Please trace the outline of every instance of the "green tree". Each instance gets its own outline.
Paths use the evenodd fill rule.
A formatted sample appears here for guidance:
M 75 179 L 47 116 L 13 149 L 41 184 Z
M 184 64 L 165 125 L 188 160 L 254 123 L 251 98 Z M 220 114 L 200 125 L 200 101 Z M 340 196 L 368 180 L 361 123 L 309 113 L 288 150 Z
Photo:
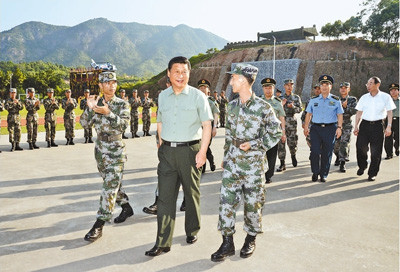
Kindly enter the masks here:
M 355 33 L 361 32 L 362 28 L 362 24 L 361 17 L 359 16 L 353 16 L 347 20 L 343 23 L 343 34 L 348 35 L 357 34 Z
M 333 33 L 333 27 L 331 23 L 329 23 L 325 24 L 325 25 L 321 27 L 321 32 L 320 30 L 321 35 L 329 38 L 330 40 L 330 37 L 334 36 Z

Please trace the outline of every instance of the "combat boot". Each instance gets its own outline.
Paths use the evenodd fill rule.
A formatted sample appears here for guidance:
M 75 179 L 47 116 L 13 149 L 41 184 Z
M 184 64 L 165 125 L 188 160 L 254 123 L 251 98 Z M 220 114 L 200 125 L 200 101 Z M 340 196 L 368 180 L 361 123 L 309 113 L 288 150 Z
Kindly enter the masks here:
M 226 257 L 231 256 L 235 254 L 235 249 L 232 235 L 228 236 L 223 236 L 223 241 L 220 247 L 216 252 L 211 255 L 211 261 L 217 262 L 220 261 L 224 261 Z
M 337 156 L 335 161 L 334 166 L 339 166 L 340 164 L 339 157 Z
M 278 172 L 282 172 L 286 170 L 285 160 L 280 160 L 281 164 L 277 169 L 276 171 Z
M 88 137 L 88 143 L 93 143 L 92 137 Z
M 146 136 L 153 136 L 148 132 L 150 131 L 146 131 Z
M 50 148 L 51 146 L 51 142 L 49 141 L 47 141 L 47 147 Z
M 135 134 L 136 139 L 137 138 L 139 138 L 141 137 L 137 134 Z
M 92 242 L 96 241 L 96 240 L 102 236 L 102 230 L 105 223 L 105 221 L 98 219 L 97 219 L 95 223 L 88 233 L 85 235 L 84 240 Z
M 83 143 L 88 143 L 88 137 L 85 137 L 85 142 Z
M 124 133 L 123 132 L 122 137 L 124 139 L 128 139 L 127 135 L 126 137 Z
M 133 210 L 129 203 L 128 203 L 121 205 L 122 209 L 122 210 L 119 216 L 114 219 L 114 223 L 121 223 L 125 221 L 126 219 L 134 214 Z
M 340 164 L 340 172 L 344 172 L 342 173 L 346 172 L 345 161 L 341 161 Z
M 35 149 L 34 148 L 32 143 L 29 143 L 29 149 L 31 150 Z
M 70 138 L 69 145 L 75 145 L 74 141 L 73 143 L 73 138 Z
M 146 214 L 151 214 L 156 215 L 157 213 L 157 204 L 158 196 L 156 196 L 155 202 L 151 205 L 149 207 L 145 207 L 143 208 L 143 212 L 148 213 Z
M 36 144 L 36 142 L 33 142 L 32 145 L 34 149 L 39 149 L 39 148 Z
M 243 247 L 241 249 L 240 253 L 240 257 L 245 258 L 250 257 L 253 253 L 255 249 L 256 246 L 255 242 L 256 236 L 254 236 L 247 234 Z
M 298 163 L 295 155 L 293 155 L 291 156 L 292 162 L 293 167 L 296 167 Z
M 58 146 L 53 139 L 52 141 L 51 139 L 51 146 L 54 147 L 58 147 Z
M 12 142 L 11 143 L 12 146 L 10 151 L 13 152 L 15 149 L 15 144 L 16 143 Z
M 67 140 L 66 145 L 70 145 L 69 144 L 70 139 L 68 137 Z
M 19 146 L 19 142 L 16 142 L 15 145 L 15 150 L 20 151 L 24 150 L 23 149 L 23 148 Z

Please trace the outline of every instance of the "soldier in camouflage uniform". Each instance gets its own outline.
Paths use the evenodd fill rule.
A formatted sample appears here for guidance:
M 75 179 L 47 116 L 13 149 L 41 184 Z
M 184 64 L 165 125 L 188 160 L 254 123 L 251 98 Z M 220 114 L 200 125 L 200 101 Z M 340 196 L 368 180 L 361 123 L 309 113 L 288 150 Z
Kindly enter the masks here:
M 150 91 L 146 90 L 144 92 L 144 98 L 143 98 L 141 103 L 142 105 L 142 114 L 143 132 L 143 136 L 151 136 L 151 134 L 149 133 L 151 122 L 151 107 L 155 106 L 154 105 L 153 101 L 149 97 L 149 92 Z
M 65 110 L 64 115 L 65 137 L 67 141 L 66 145 L 74 145 L 73 139 L 75 135 L 74 136 L 75 120 L 75 114 L 74 110 L 77 106 L 77 101 L 73 98 L 71 96 L 71 91 L 72 90 L 68 89 L 65 92 L 65 98 L 63 98 L 61 104 L 62 104 L 62 108 Z
M 84 129 L 84 133 L 85 143 L 93 143 L 92 137 L 92 126 L 87 126 L 89 127 L 83 127 Z M 85 89 L 84 94 L 85 98 L 80 100 L 80 109 L 84 111 L 87 109 L 87 100 L 90 95 L 90 91 L 89 89 Z
M 268 168 L 265 155 L 268 150 L 277 144 L 281 137 L 280 123 L 270 105 L 252 92 L 252 87 L 258 71 L 256 67 L 246 64 L 237 64 L 234 70 L 228 73 L 232 74 L 230 82 L 234 93 L 238 93 L 240 97 L 235 99 L 228 104 L 223 166 L 224 167 L 220 198 L 219 218 L 218 229 L 222 232 L 223 242 L 218 250 L 210 256 L 212 261 L 222 261 L 227 257 L 235 254 L 233 235 L 235 231 L 236 212 L 240 205 L 242 193 L 244 200 L 244 230 L 248 233 L 239 255 L 243 258 L 251 256 L 255 248 L 255 239 L 257 234 L 262 232 L 262 209 L 265 202 L 265 190 L 263 185 L 265 178 L 264 174 Z
M 291 156 L 293 166 L 296 167 L 297 163 L 296 155 L 298 139 L 297 130 L 297 120 L 295 116 L 296 113 L 300 113 L 302 110 L 302 103 L 300 98 L 297 94 L 292 94 L 294 82 L 291 78 L 284 81 L 285 94 L 282 97 L 282 104 L 284 108 L 286 116 L 285 119 L 287 143 Z M 285 160 L 286 154 L 286 150 L 285 143 L 279 142 L 278 149 L 278 155 L 281 164 L 277 170 L 279 172 L 286 170 Z
M 220 95 L 219 102 L 220 118 L 220 127 L 225 127 L 225 124 L 226 106 L 228 102 L 228 101 L 225 96 L 225 92 L 223 91 L 222 90 Z
M 357 104 L 357 97 L 349 96 L 350 88 L 350 82 L 344 82 L 340 84 L 340 100 L 344 111 L 343 116 L 343 122 L 342 135 L 336 139 L 334 148 L 334 152 L 336 156 L 335 166 L 340 165 L 340 172 L 346 172 L 345 162 L 349 160 L 350 143 L 351 135 L 353 127 L 351 117 L 357 113 L 357 111 L 355 108 Z
M 54 91 L 52 88 L 48 88 L 50 89 L 47 89 L 47 94 L 48 98 L 44 99 L 43 103 L 45 110 L 45 122 L 46 136 L 46 140 L 49 148 L 50 147 L 55 147 L 59 146 L 55 143 L 55 135 L 56 131 L 57 117 L 54 111 L 59 109 L 59 107 L 58 100 L 53 97 L 54 95 Z
M 120 98 L 125 101 L 129 102 L 129 99 L 126 95 L 126 91 L 123 89 L 121 89 L 120 92 Z M 127 135 L 126 137 L 125 134 L 125 130 L 122 135 L 123 140 L 124 139 L 128 139 Z
M 308 104 L 311 99 L 316 97 L 320 95 L 321 91 L 320 90 L 320 86 L 319 84 L 315 84 L 313 88 L 313 93 L 306 103 L 304 109 L 305 109 L 307 108 Z M 302 112 L 301 119 L 302 123 L 302 127 L 304 130 L 304 126 L 306 114 L 307 112 L 305 110 Z M 306 137 L 306 141 L 308 146 L 311 148 L 311 143 L 310 136 L 309 133 Z M 309 126 L 311 127 L 311 122 Z
M 91 230 L 85 235 L 84 239 L 88 241 L 94 241 L 101 237 L 104 223 L 111 220 L 115 204 L 122 206 L 122 211 L 120 215 L 114 219 L 114 223 L 122 223 L 129 217 L 133 215 L 133 210 L 129 203 L 128 197 L 122 187 L 122 180 L 124 165 L 127 159 L 125 145 L 122 139 L 122 134 L 129 124 L 129 103 L 115 96 L 115 92 L 117 87 L 116 73 L 111 71 L 104 71 L 99 76 L 99 83 L 100 89 L 104 96 L 95 100 L 93 96 L 88 99 L 88 108 L 81 117 L 80 122 L 83 127 L 93 125 L 97 133 L 97 137 L 95 147 L 95 157 L 100 175 L 103 179 L 103 186 L 100 198 L 100 205 L 97 214 L 97 219 Z
M 9 133 L 9 142 L 10 142 L 12 146 L 11 151 L 15 150 L 19 151 L 23 150 L 19 145 L 20 140 L 21 136 L 20 117 L 19 111 L 23 109 L 23 104 L 17 99 L 16 98 L 16 88 L 11 88 L 10 91 L 10 98 L 8 98 L 5 102 L 5 108 L 8 112 L 7 120 L 7 124 Z
M 132 138 L 138 138 L 141 137 L 137 134 L 139 121 L 139 113 L 138 109 L 141 105 L 141 101 L 139 97 L 137 97 L 137 90 L 135 89 L 133 89 L 132 94 L 132 96 L 129 102 L 131 106 L 130 119 L 131 117 L 130 124 L 130 128 L 132 136 Z
M 27 110 L 26 122 L 27 134 L 27 141 L 29 144 L 29 149 L 33 150 L 34 149 L 38 149 L 40 148 L 36 145 L 38 126 L 38 119 L 39 117 L 37 112 L 40 108 L 40 103 L 39 99 L 35 98 L 35 89 L 33 88 L 27 88 L 28 96 L 25 102 L 25 107 Z

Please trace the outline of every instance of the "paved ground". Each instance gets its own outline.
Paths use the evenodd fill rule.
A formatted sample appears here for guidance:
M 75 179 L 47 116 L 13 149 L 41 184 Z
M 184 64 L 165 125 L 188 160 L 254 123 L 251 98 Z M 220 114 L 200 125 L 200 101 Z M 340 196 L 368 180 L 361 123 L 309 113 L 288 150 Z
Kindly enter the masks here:
M 153 203 L 157 179 L 156 170 L 157 160 L 154 136 L 137 139 L 126 139 L 128 155 L 124 180 L 124 184 L 136 214 L 121 225 L 111 224 L 105 226 L 102 238 L 91 245 L 82 239 L 94 222 L 101 184 L 93 156 L 93 144 L 83 144 L 83 130 L 77 133 L 76 146 L 66 146 L 62 131 L 57 133 L 58 148 L 46 148 L 43 132 L 39 136 L 39 150 L 32 151 L 10 152 L 7 136 L 1 136 L 0 141 L 0 207 L 0 271 L 327 271 L 399 271 L 399 157 L 387 161 L 383 160 L 377 182 L 366 182 L 367 176 L 357 177 L 356 170 L 354 141 L 347 173 L 339 173 L 338 168 L 332 165 L 328 183 L 312 183 L 308 158 L 308 148 L 301 134 L 298 157 L 300 163 L 295 169 L 289 164 L 288 170 L 274 175 L 273 182 L 268 185 L 267 201 L 264 211 L 264 234 L 257 236 L 257 249 L 251 258 L 241 259 L 238 254 L 244 240 L 242 206 L 238 215 L 237 231 L 235 235 L 236 255 L 221 263 L 210 262 L 210 256 L 220 245 L 221 237 L 217 230 L 219 192 L 221 176 L 221 169 L 203 174 L 201 188 L 202 228 L 199 234 L 199 241 L 193 245 L 186 245 L 184 229 L 184 213 L 178 211 L 172 251 L 155 258 L 146 257 L 143 253 L 154 245 L 156 232 L 156 217 L 142 213 L 142 207 Z M 220 128 L 212 146 L 217 162 L 221 162 L 224 130 Z M 183 198 L 180 193 L 177 205 L 177 210 Z M 28 148 L 27 143 L 22 143 L 23 148 Z

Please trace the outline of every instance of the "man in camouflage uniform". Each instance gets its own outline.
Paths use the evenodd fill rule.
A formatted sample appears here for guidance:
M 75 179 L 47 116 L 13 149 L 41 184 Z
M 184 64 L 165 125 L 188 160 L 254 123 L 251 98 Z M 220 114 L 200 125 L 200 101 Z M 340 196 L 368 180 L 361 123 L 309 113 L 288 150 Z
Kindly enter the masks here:
M 131 106 L 131 110 L 130 117 L 131 117 L 130 124 L 130 128 L 132 136 L 132 138 L 137 138 L 141 137 L 137 134 L 138 129 L 139 117 L 139 113 L 138 109 L 141 105 L 142 106 L 140 98 L 137 95 L 137 90 L 135 89 L 133 89 L 132 93 L 132 97 L 129 101 L 129 102 Z
M 350 141 L 353 127 L 351 117 L 357 113 L 357 111 L 355 108 L 357 104 L 357 97 L 349 96 L 350 88 L 350 82 L 344 82 L 340 84 L 340 100 L 344 111 L 343 116 L 343 125 L 341 137 L 336 139 L 334 147 L 334 152 L 336 156 L 335 166 L 340 165 L 340 172 L 346 172 L 346 168 L 345 165 L 346 161 L 349 161 Z
M 218 111 L 217 119 L 214 120 L 215 124 L 216 124 L 216 128 L 218 128 L 220 124 L 219 115 L 220 111 L 219 110 L 219 105 L 220 103 L 217 91 L 216 91 L 212 92 L 212 94 L 214 96 L 210 96 L 211 100 L 214 102 L 217 107 Z
M 57 117 L 54 111 L 59 109 L 59 107 L 58 100 L 53 97 L 54 95 L 54 91 L 52 88 L 48 88 L 50 89 L 47 89 L 47 94 L 48 98 L 44 99 L 43 103 L 45 110 L 45 120 L 46 140 L 49 148 L 50 147 L 55 147 L 59 146 L 55 143 L 55 135 L 56 131 Z
M 284 108 L 286 116 L 285 118 L 286 134 L 287 140 L 286 140 L 291 156 L 293 166 L 296 167 L 297 163 L 296 155 L 298 139 L 297 130 L 297 120 L 295 116 L 296 113 L 300 113 L 302 110 L 302 103 L 300 98 L 297 94 L 292 94 L 293 90 L 294 82 L 291 78 L 284 81 L 285 94 L 282 97 L 282 104 Z M 286 159 L 286 150 L 285 143 L 279 142 L 278 149 L 278 155 L 281 164 L 277 170 L 279 172 L 286 170 L 285 157 Z
M 126 95 L 126 91 L 123 89 L 121 89 L 120 92 L 120 98 L 125 101 L 129 102 L 129 99 Z M 125 130 L 122 135 L 123 140 L 124 139 L 128 139 L 127 135 L 126 137 L 125 134 Z
M 223 91 L 222 90 L 220 95 L 219 102 L 220 118 L 220 127 L 225 127 L 226 104 L 228 103 L 228 101 L 225 96 L 225 92 Z
M 23 105 L 16 97 L 16 88 L 11 88 L 10 91 L 10 98 L 8 98 L 5 102 L 5 108 L 8 112 L 7 120 L 7 124 L 9 133 L 9 142 L 10 142 L 12 146 L 11 151 L 15 150 L 19 151 L 23 150 L 19 145 L 20 140 L 21 136 L 20 117 L 19 111 L 23 109 Z
M 116 73 L 111 71 L 104 71 L 99 76 L 99 83 L 100 89 L 104 96 L 95 100 L 93 96 L 88 99 L 88 108 L 81 117 L 80 122 L 83 127 L 93 125 L 97 133 L 97 137 L 95 147 L 95 157 L 100 175 L 103 179 L 103 186 L 100 198 L 100 205 L 97 214 L 97 219 L 91 230 L 85 235 L 84 239 L 93 242 L 102 236 L 102 230 L 105 222 L 111 220 L 115 204 L 122 206 L 122 211 L 120 215 L 114 219 L 114 223 L 122 223 L 129 217 L 133 215 L 133 210 L 129 203 L 128 197 L 122 187 L 122 180 L 124 165 L 127 159 L 125 145 L 122 139 L 122 135 L 129 123 L 129 103 L 115 96 L 117 86 Z
M 73 98 L 71 96 L 71 91 L 72 90 L 68 89 L 64 92 L 66 97 L 62 99 L 62 108 L 65 110 L 64 115 L 65 137 L 67 141 L 66 145 L 74 145 L 73 139 L 75 135 L 74 136 L 75 120 L 75 114 L 74 110 L 77 106 L 77 101 Z
M 150 91 L 146 90 L 144 92 L 144 97 L 141 103 L 142 105 L 142 114 L 143 132 L 143 136 L 151 136 L 151 134 L 149 133 L 151 122 L 151 107 L 155 106 L 154 105 L 153 101 L 149 97 L 149 92 Z
M 320 85 L 319 84 L 315 84 L 313 88 L 313 93 L 311 96 L 307 101 L 304 108 L 305 109 L 306 109 L 310 100 L 320 95 L 321 91 L 320 89 Z M 304 130 L 304 126 L 306 114 L 307 113 L 306 110 L 304 110 L 302 113 L 301 118 L 302 123 L 302 127 Z M 311 144 L 310 135 L 309 133 L 306 137 L 306 141 L 308 146 L 311 148 Z M 311 126 L 311 122 L 310 125 L 308 126 Z
M 29 149 L 33 150 L 34 149 L 38 149 L 40 148 L 36 145 L 38 126 L 38 119 L 39 117 L 37 112 L 40 108 L 40 103 L 39 99 L 35 98 L 35 89 L 33 88 L 27 88 L 28 96 L 25 102 L 25 107 L 27 110 L 26 122 L 27 134 L 27 141 L 29 145 Z
M 92 137 L 92 126 L 87 126 L 89 127 L 83 127 L 84 129 L 84 133 L 85 143 L 93 143 Z M 88 98 L 90 95 L 90 91 L 89 89 L 85 89 L 84 94 L 85 98 L 80 100 L 80 109 L 84 111 L 83 112 L 87 109 L 87 102 Z
M 228 73 L 232 74 L 230 82 L 234 93 L 238 93 L 240 97 L 235 99 L 228 104 L 223 166 L 224 167 L 220 198 L 219 218 L 218 229 L 222 232 L 223 242 L 218 250 L 210 256 L 212 261 L 222 261 L 227 257 L 235 254 L 233 236 L 235 229 L 236 212 L 240 205 L 242 193 L 244 200 L 244 230 L 248 233 L 239 255 L 243 258 L 251 256 L 255 249 L 255 239 L 257 234 L 262 232 L 262 209 L 265 202 L 265 192 L 263 184 L 265 179 L 264 174 L 268 168 L 265 155 L 268 150 L 277 144 L 281 137 L 280 122 L 276 117 L 272 108 L 269 104 L 260 98 L 256 97 L 252 89 L 258 70 L 255 66 L 244 64 L 237 64 L 234 70 Z

